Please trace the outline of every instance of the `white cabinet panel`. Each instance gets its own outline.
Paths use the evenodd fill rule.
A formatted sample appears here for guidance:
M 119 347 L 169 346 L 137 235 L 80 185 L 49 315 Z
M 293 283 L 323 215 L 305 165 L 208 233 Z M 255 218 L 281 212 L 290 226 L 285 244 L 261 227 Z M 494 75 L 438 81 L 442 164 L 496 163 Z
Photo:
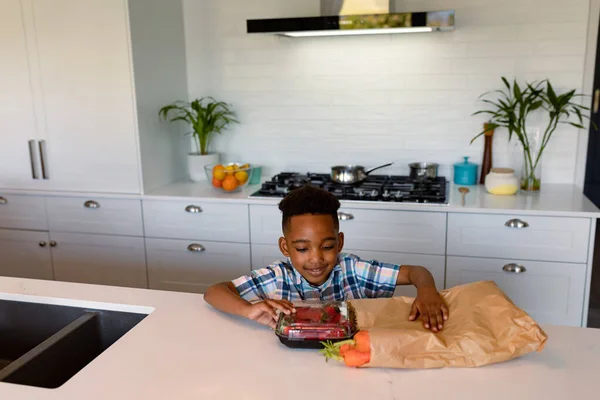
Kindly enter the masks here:
M 58 232 L 76 232 L 117 235 L 143 236 L 143 228 L 141 202 L 137 200 L 117 199 L 100 199 L 76 197 L 48 197 L 46 200 L 50 230 Z
M 33 180 L 32 169 L 32 159 L 30 158 L 28 141 L 37 139 L 27 46 L 21 4 L 21 0 L 3 0 L 0 4 L 0 187 L 17 188 L 36 188 L 40 181 Z
M 581 326 L 584 300 L 584 291 L 587 264 L 575 264 L 527 261 L 510 259 L 494 259 L 455 257 L 447 257 L 447 287 L 453 287 L 459 285 L 480 281 L 494 281 L 514 302 L 518 306 L 523 309 L 541 324 Z M 510 264 L 517 264 L 526 268 L 526 272 L 517 274 L 513 272 L 504 272 L 503 267 Z
M 18 277 L 23 278 L 53 280 L 52 262 L 51 258 L 48 233 L 44 232 L 9 230 L 0 230 L 0 276 Z
M 52 249 L 52 255 L 56 280 L 105 285 L 147 288 L 146 260 L 143 238 L 106 236 L 102 235 L 55 233 L 51 233 L 51 240 L 57 243 Z
M 35 37 L 39 63 L 32 68 L 38 68 L 41 78 L 46 132 L 40 132 L 40 136 L 46 140 L 46 154 L 45 161 L 49 179 L 45 181 L 48 189 L 125 193 L 140 193 L 140 183 L 133 88 L 126 0 L 32 0 L 32 11 L 35 29 Z
M 213 284 L 234 279 L 250 272 L 250 253 L 249 244 L 239 244 L 199 241 L 195 241 L 160 239 L 146 239 L 149 280 L 150 289 L 168 290 L 188 292 L 204 293 L 208 287 Z M 190 250 L 190 245 L 195 251 Z
M 346 247 L 351 249 L 424 254 L 445 255 L 446 228 L 446 214 L 442 213 L 413 212 L 409 211 L 386 211 L 355 209 L 343 209 L 339 211 L 352 219 L 340 221 L 340 229 L 345 235 Z M 252 243 L 269 244 L 275 244 L 282 234 L 281 221 L 281 214 L 277 206 L 250 205 L 251 236 Z
M 520 259 L 583 263 L 587 263 L 591 219 L 581 218 L 541 217 L 517 215 L 457 214 L 450 214 L 448 225 L 448 255 L 502 258 L 509 256 Z M 520 228 L 507 227 L 506 223 L 514 220 L 514 224 L 525 223 L 529 226 Z
M 365 260 L 376 260 L 381 262 L 392 263 L 400 265 L 416 265 L 426 267 L 432 274 L 435 280 L 438 290 L 444 289 L 445 275 L 445 256 L 435 256 L 369 251 L 364 251 L 345 249 L 344 252 L 356 255 Z M 252 269 L 258 269 L 263 268 L 277 261 L 286 259 L 280 252 L 278 246 L 274 245 L 266 245 L 252 244 Z M 395 292 L 395 296 L 401 296 L 416 297 L 416 288 L 410 284 L 406 286 L 398 286 Z
M 0 228 L 22 229 L 29 230 L 38 230 L 42 231 L 48 229 L 46 210 L 44 198 L 39 196 L 16 195 L 2 194 L 0 191 Z
M 143 200 L 143 208 L 145 233 L 147 237 L 199 240 L 245 243 L 249 242 L 248 206 L 244 204 L 224 204 L 189 201 L 169 201 Z

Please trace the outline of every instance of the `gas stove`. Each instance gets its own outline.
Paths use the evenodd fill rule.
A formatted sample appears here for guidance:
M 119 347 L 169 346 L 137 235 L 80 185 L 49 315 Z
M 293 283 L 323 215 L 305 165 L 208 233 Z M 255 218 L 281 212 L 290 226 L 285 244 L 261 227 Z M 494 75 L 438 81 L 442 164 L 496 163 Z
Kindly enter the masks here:
M 285 172 L 277 175 L 262 184 L 262 188 L 249 197 L 276 198 L 283 198 L 290 192 L 305 185 L 312 185 L 326 190 L 333 194 L 340 200 L 355 201 L 417 203 L 447 205 L 448 201 L 447 183 L 445 178 L 441 177 L 430 179 L 416 179 L 404 176 L 370 175 L 361 183 L 352 185 L 346 185 L 333 182 L 328 174 L 306 173 L 307 174 Z

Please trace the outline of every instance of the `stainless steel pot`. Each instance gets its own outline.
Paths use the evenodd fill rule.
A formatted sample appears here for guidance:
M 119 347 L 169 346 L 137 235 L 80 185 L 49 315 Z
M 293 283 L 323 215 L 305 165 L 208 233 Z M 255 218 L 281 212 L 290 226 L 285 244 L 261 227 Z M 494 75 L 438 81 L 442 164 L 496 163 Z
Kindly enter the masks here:
M 393 165 L 393 163 L 388 163 L 383 165 L 367 170 L 362 166 L 349 165 L 341 166 L 335 166 L 331 168 L 331 177 L 332 181 L 342 184 L 352 184 L 359 183 L 365 180 L 366 178 L 371 172 Z
M 437 178 L 439 165 L 434 163 L 421 162 L 417 163 L 413 163 L 409 164 L 410 170 L 410 177 L 414 179 L 428 179 Z

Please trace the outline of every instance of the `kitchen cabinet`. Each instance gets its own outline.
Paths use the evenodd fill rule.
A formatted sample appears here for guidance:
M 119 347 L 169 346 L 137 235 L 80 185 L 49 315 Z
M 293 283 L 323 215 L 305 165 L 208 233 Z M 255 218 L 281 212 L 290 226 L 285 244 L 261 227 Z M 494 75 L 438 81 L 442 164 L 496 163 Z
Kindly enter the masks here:
M 346 248 L 358 250 L 438 255 L 445 255 L 446 229 L 446 213 L 440 213 L 401 211 L 387 211 L 364 209 L 346 209 L 342 207 L 339 212 L 340 224 L 340 231 L 345 232 L 345 242 Z M 281 221 L 281 214 L 277 206 L 250 205 L 250 219 L 252 243 L 269 244 L 274 244 L 282 234 Z
M 444 289 L 445 281 L 445 257 L 443 256 L 382 252 L 345 249 L 342 252 L 353 254 L 364 260 L 374 260 L 401 265 L 416 265 L 426 267 L 432 274 L 435 280 L 438 290 Z M 258 269 L 266 267 L 277 261 L 285 260 L 277 245 L 270 245 L 252 244 L 251 250 L 252 256 L 252 269 Z M 394 296 L 401 296 L 416 297 L 416 288 L 411 285 L 397 287 Z
M 545 217 L 539 216 L 515 215 L 459 214 L 450 214 L 448 222 L 448 255 L 499 258 L 503 258 L 509 255 L 514 258 L 530 260 L 542 260 L 555 262 L 587 263 L 591 220 L 586 218 Z
M 160 107 L 177 99 L 187 99 L 182 5 L 180 1 L 150 3 L 140 0 L 3 0 L 0 5 L 0 138 L 0 188 L 113 193 L 142 193 L 143 189 L 155 188 L 183 178 L 183 157 L 179 157 L 181 142 L 178 136 L 181 126 L 161 123 L 157 113 Z
M 21 0 L 3 0 L 0 4 L 0 150 L 0 187 L 9 187 L 21 189 L 31 189 L 36 188 L 39 181 L 34 179 L 32 165 L 37 156 L 37 150 L 31 141 L 31 148 L 34 154 L 30 155 L 30 141 L 36 139 L 36 124 L 31 84 L 27 43 L 23 22 L 24 18 L 21 5 Z
M 56 280 L 83 283 L 142 288 L 147 288 L 146 258 L 143 238 L 86 234 L 56 233 L 50 232 L 50 245 L 52 249 L 52 256 Z
M 16 277 L 34 279 L 53 280 L 53 271 L 49 237 L 47 232 L 10 230 L 0 229 L 0 276 Z
M 454 257 L 448 257 L 446 281 L 448 287 L 479 281 L 493 281 L 513 300 L 516 305 L 526 311 L 540 324 L 554 324 L 559 325 L 582 326 L 582 321 L 587 264 L 545 262 L 513 259 Z
M 0 192 L 0 228 L 47 231 L 48 227 L 46 209 L 44 198 L 40 196 L 20 195 L 6 194 Z
M 223 204 L 211 202 L 167 201 L 143 200 L 143 208 L 145 232 L 146 237 L 179 239 L 202 240 L 242 243 L 249 243 L 248 204 Z
M 164 239 L 156 239 L 146 238 L 146 244 L 149 280 L 150 289 L 181 291 L 186 292 L 204 293 L 208 287 L 215 283 L 232 280 L 251 271 L 250 262 L 250 244 Z

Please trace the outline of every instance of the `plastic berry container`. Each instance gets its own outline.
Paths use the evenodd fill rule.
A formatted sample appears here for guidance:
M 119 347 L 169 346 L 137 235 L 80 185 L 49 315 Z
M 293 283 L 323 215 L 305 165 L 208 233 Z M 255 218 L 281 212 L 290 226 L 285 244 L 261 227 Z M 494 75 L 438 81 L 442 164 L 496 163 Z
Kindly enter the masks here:
M 289 348 L 318 349 L 323 348 L 322 342 L 326 341 L 337 342 L 352 338 L 357 331 L 353 310 L 347 302 L 324 302 L 320 303 L 295 303 L 296 313 L 288 315 L 281 313 L 278 320 L 275 331 L 281 342 Z

